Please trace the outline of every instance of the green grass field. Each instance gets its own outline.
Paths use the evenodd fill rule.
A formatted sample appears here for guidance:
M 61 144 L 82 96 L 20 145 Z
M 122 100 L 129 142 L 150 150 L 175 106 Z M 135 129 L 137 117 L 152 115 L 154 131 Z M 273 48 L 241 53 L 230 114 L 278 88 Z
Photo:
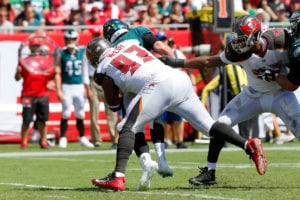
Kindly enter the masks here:
M 198 174 L 198 166 L 206 165 L 207 145 L 189 143 L 190 148 L 185 150 L 167 149 L 167 158 L 170 165 L 174 170 L 174 176 L 170 178 L 161 178 L 158 174 L 154 176 L 150 191 L 141 192 L 135 190 L 142 172 L 135 154 L 131 155 L 126 175 L 126 190 L 122 192 L 110 192 L 102 191 L 91 184 L 90 179 L 96 177 L 103 177 L 112 171 L 115 163 L 115 151 L 108 150 L 110 144 L 106 143 L 98 149 L 87 149 L 80 147 L 78 143 L 70 143 L 66 151 L 57 147 L 47 150 L 41 150 L 37 144 L 31 144 L 28 150 L 21 151 L 18 144 L 0 144 L 0 199 L 36 200 L 45 199 L 81 199 L 118 200 L 151 199 L 156 200 L 199 199 L 242 200 L 292 200 L 299 199 L 300 189 L 300 141 L 282 145 L 264 143 L 266 155 L 269 162 L 268 172 L 263 176 L 258 175 L 254 165 L 243 151 L 230 145 L 222 151 L 218 165 L 217 174 L 217 185 L 208 187 L 193 187 L 188 184 L 188 179 Z M 156 158 L 152 150 L 152 158 Z

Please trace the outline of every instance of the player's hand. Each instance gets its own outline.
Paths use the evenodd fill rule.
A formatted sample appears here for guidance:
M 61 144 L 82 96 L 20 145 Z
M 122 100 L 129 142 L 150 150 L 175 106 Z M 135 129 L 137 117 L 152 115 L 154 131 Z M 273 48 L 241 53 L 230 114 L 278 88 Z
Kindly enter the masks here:
M 275 81 L 276 74 L 278 74 L 280 70 L 278 69 L 273 69 L 275 70 L 269 69 L 259 69 L 258 71 L 257 78 L 270 82 L 271 81 Z
M 59 91 L 57 91 L 57 96 L 60 101 L 64 100 L 63 99 L 63 94 L 61 90 Z
M 175 59 L 170 57 L 166 55 L 164 55 L 159 58 L 164 64 L 165 64 L 174 68 L 183 68 L 184 66 L 184 59 Z

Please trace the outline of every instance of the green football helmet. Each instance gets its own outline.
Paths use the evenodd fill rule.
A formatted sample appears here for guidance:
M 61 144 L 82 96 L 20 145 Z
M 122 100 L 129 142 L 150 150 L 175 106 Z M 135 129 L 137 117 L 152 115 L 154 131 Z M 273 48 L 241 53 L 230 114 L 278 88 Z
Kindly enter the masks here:
M 129 28 L 128 24 L 118 19 L 110 19 L 104 24 L 103 29 L 103 33 L 105 38 L 112 43 L 116 41 L 120 36 L 127 32 L 128 32 Z

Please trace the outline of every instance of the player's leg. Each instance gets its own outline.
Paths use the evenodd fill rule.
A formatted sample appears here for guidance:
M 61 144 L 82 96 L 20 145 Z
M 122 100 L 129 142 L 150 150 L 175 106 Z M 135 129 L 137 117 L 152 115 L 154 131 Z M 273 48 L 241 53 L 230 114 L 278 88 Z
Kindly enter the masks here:
M 83 121 L 85 116 L 84 105 L 85 104 L 84 87 L 83 85 L 78 85 L 74 87 L 72 91 L 73 92 L 72 96 L 74 108 L 76 119 L 76 127 L 79 133 L 80 138 L 79 139 L 80 145 L 84 147 L 92 148 L 95 146 L 87 139 L 89 138 L 85 137 L 84 131 L 85 129 Z
M 255 163 L 258 173 L 264 174 L 267 166 L 267 162 L 264 156 L 263 150 L 261 146 L 260 140 L 256 139 L 246 140 L 240 136 L 227 124 L 219 122 L 215 122 L 211 117 L 198 98 L 195 93 L 191 92 L 188 99 L 181 103 L 171 108 L 171 110 L 183 117 L 194 127 L 201 132 L 208 133 L 210 137 L 214 138 L 215 142 L 213 141 L 209 149 L 209 150 L 214 151 L 207 157 L 212 158 L 209 156 L 213 155 L 214 160 L 212 161 L 216 162 L 220 152 L 223 146 L 225 141 L 240 147 L 246 151 L 246 153 L 250 155 Z M 189 179 L 190 183 L 197 185 L 203 184 L 197 175 L 196 177 Z M 246 116 L 240 117 L 240 121 L 245 119 L 249 116 L 244 115 Z M 184 90 L 177 89 L 183 94 Z M 231 123 L 238 123 L 239 121 L 237 120 Z M 184 88 L 187 90 L 188 86 Z M 181 85 L 177 87 L 182 87 Z M 189 88 L 192 90 L 192 87 Z M 200 174 L 201 176 L 202 170 Z
M 33 99 L 32 97 L 22 97 L 22 120 L 23 118 L 21 129 L 21 149 L 25 149 L 28 148 L 28 138 L 30 126 L 31 121 L 32 121 L 36 106 L 32 103 Z
M 139 161 L 140 165 L 143 170 L 137 189 L 140 190 L 146 190 L 150 188 L 152 178 L 157 170 L 158 167 L 156 162 L 152 160 L 149 149 L 148 143 L 147 143 L 145 138 L 144 127 L 141 127 L 141 129 L 136 131 L 135 138 L 135 142 L 134 149 L 135 153 L 139 159 Z M 122 114 L 126 115 L 126 110 L 128 107 L 133 98 L 137 95 L 130 93 L 128 93 L 123 96 L 123 103 Z
M 48 121 L 49 115 L 49 98 L 48 96 L 44 96 L 42 97 L 38 97 L 37 100 L 38 101 L 37 104 L 36 114 L 37 118 L 36 119 L 38 130 L 41 136 L 40 141 L 40 146 L 42 149 L 46 149 L 48 148 L 47 133 L 47 127 L 46 122 Z
M 93 184 L 101 188 L 113 190 L 117 191 L 119 190 L 121 191 L 125 189 L 125 174 L 128 161 L 131 154 L 135 146 L 135 135 L 132 128 L 139 114 L 140 101 L 140 97 L 136 97 L 129 106 L 126 114 L 122 121 L 118 125 L 119 137 L 116 154 L 116 164 L 113 172 L 106 177 L 101 179 L 94 178 L 92 181 Z
M 66 148 L 67 146 L 68 141 L 66 135 L 66 134 L 68 127 L 68 118 L 70 117 L 72 110 L 72 97 L 70 92 L 72 91 L 69 87 L 68 85 L 64 84 L 62 86 L 63 97 L 62 104 L 62 118 L 60 124 L 60 132 L 59 147 L 62 148 Z
M 299 103 L 294 93 L 292 92 L 284 91 L 280 91 L 274 95 L 274 99 L 272 105 L 272 112 L 278 116 L 286 125 L 296 137 L 300 138 L 300 108 Z M 267 100 L 265 102 L 267 105 Z
M 99 108 L 100 100 L 101 97 L 100 94 L 103 91 L 99 91 L 103 88 L 100 89 L 100 85 L 99 87 L 91 78 L 90 81 L 91 81 L 90 86 L 90 88 L 93 94 L 93 98 L 90 102 L 89 100 L 90 110 L 90 123 L 91 121 L 90 127 L 90 131 L 93 144 L 94 142 L 95 147 L 97 147 L 101 146 L 101 141 L 102 141 L 101 137 L 100 130 L 98 123 Z
M 165 153 L 165 148 L 164 137 L 165 139 L 164 130 L 164 125 L 160 117 L 157 117 L 151 124 L 151 130 L 150 128 L 151 139 L 153 143 L 157 158 L 158 168 L 158 172 L 162 177 L 166 177 L 173 176 L 173 171 L 168 165 Z

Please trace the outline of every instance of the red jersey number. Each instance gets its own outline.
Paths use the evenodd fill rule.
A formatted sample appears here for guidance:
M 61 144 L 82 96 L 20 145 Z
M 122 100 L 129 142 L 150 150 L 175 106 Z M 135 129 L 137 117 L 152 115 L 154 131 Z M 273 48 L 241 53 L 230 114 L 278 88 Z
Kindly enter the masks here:
M 121 54 L 115 58 L 111 61 L 111 64 L 125 74 L 126 74 L 129 70 L 132 76 L 135 72 L 140 66 L 141 65 L 130 58 L 122 54 Z M 123 52 L 126 53 L 130 53 L 135 52 L 135 55 L 142 59 L 144 63 L 148 62 L 154 59 L 153 56 L 148 53 L 148 52 L 136 45 L 132 45 Z

